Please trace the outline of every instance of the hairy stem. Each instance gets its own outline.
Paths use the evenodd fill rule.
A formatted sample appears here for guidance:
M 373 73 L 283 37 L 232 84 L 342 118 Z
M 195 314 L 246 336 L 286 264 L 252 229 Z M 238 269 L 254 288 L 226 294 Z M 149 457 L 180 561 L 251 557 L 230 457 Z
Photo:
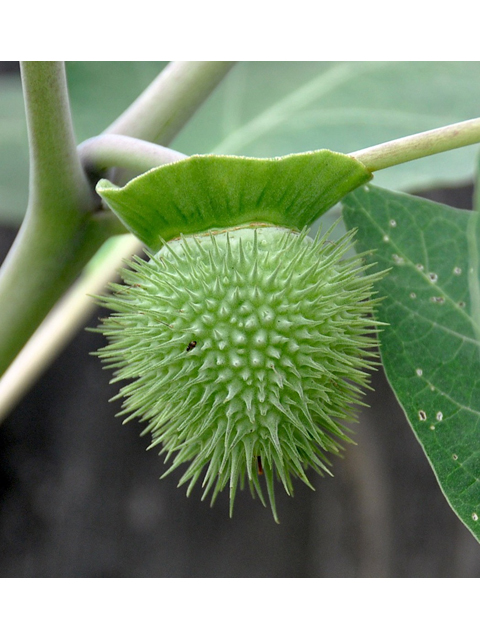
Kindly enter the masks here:
M 480 118 L 476 118 L 391 141 L 361 150 L 350 154 L 353 157 L 362 162 L 369 171 L 373 172 L 424 157 L 473 144 L 480 143 Z

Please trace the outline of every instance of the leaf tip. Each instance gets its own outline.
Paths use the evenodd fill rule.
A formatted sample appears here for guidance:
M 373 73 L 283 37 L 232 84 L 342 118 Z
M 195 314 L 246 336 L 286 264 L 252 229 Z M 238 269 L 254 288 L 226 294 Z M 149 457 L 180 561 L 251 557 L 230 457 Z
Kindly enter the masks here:
M 100 179 L 95 188 L 97 193 L 101 196 L 107 191 L 118 189 L 118 187 L 117 187 L 107 179 Z

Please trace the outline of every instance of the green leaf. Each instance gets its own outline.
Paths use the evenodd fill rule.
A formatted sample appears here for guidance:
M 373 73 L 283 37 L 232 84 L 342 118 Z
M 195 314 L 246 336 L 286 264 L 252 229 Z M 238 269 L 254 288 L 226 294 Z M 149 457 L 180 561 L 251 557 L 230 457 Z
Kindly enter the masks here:
M 379 296 L 384 298 L 378 308 L 378 319 L 389 324 L 380 335 L 382 359 L 388 379 L 433 469 L 445 496 L 453 509 L 476 538 L 480 540 L 480 213 L 455 209 L 418 198 L 368 186 L 359 189 L 345 198 L 343 215 L 348 228 L 358 227 L 357 246 L 360 251 L 375 250 L 367 257 L 377 271 L 390 268 L 390 272 L 377 284 Z
M 477 117 L 480 100 L 480 62 L 244 62 L 234 67 L 220 87 L 175 140 L 175 147 L 186 153 L 221 153 L 262 157 L 277 156 L 324 148 L 347 153 L 418 132 Z M 469 147 L 401 165 L 379 172 L 375 182 L 381 186 L 412 191 L 447 183 L 452 184 L 473 179 L 476 148 Z
M 268 223 L 299 229 L 309 225 L 349 192 L 370 179 L 371 175 L 362 164 L 350 157 L 324 150 L 318 152 L 294 155 L 273 159 L 258 159 L 222 156 L 197 156 L 154 169 L 132 180 L 122 189 L 102 179 L 97 186 L 97 191 L 130 231 L 155 252 L 162 247 L 162 243 L 183 234 L 190 234 L 218 228 L 232 227 L 252 222 Z

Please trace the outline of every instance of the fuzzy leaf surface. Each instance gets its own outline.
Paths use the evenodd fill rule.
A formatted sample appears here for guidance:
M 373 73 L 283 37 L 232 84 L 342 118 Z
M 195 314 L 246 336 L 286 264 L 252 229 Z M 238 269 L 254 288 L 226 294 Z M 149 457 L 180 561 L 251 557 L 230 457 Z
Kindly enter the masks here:
M 300 230 L 309 225 L 348 193 L 372 177 L 361 163 L 350 157 L 326 150 L 271 159 L 259 159 L 228 156 L 196 156 L 154 169 L 134 179 L 121 189 L 104 179 L 97 184 L 97 191 L 130 231 L 154 251 L 160 249 L 162 242 L 186 234 L 241 225 L 253 222 L 268 223 Z
M 348 229 L 357 228 L 357 250 L 371 252 L 366 260 L 375 264 L 376 271 L 390 268 L 390 272 L 377 284 L 379 297 L 385 297 L 378 307 L 378 319 L 388 324 L 380 335 L 382 359 L 387 376 L 416 436 L 421 444 L 450 505 L 474 536 L 480 541 L 480 213 L 456 209 L 411 196 L 392 192 L 376 187 L 362 187 L 345 198 L 343 214 Z

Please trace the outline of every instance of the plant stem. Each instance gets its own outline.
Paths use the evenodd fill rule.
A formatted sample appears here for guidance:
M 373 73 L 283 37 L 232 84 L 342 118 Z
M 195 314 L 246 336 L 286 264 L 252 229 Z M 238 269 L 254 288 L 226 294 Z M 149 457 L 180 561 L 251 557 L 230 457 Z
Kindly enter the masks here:
M 89 212 L 95 205 L 94 195 L 83 171 L 76 148 L 70 114 L 64 65 L 58 62 L 24 62 L 21 67 L 24 91 L 30 154 L 30 192 L 28 208 L 20 231 L 11 250 L 0 271 L 0 376 L 4 372 L 53 305 L 70 285 L 79 271 L 107 237 L 103 222 L 94 222 Z
M 353 157 L 362 162 L 369 171 L 373 172 L 424 157 L 473 144 L 480 143 L 480 118 L 476 118 L 391 141 L 364 149 L 350 154 Z
M 120 134 L 168 145 L 194 113 L 233 66 L 234 62 L 172 62 L 122 115 L 108 127 L 105 133 Z
M 91 260 L 96 264 L 91 268 L 86 268 L 84 274 L 64 297 L 52 310 L 46 319 L 40 326 L 5 373 L 0 379 L 0 422 L 4 419 L 20 398 L 27 392 L 37 379 L 51 363 L 58 352 L 68 343 L 72 333 L 71 321 L 74 317 L 76 325 L 84 325 L 88 320 L 92 310 L 93 302 L 89 295 L 93 292 L 103 289 L 106 281 L 113 281 L 117 278 L 118 264 L 125 258 L 141 250 L 141 243 L 133 235 L 127 234 L 117 238 L 112 238 L 109 242 L 114 244 L 113 250 L 106 246 L 101 257 Z
M 91 138 L 82 143 L 78 149 L 84 168 L 89 172 L 101 173 L 110 168 L 119 167 L 132 170 L 136 173 L 143 173 L 152 168 L 177 161 L 187 157 L 179 152 L 153 143 L 123 135 L 109 134 L 104 134 L 97 137 Z
M 52 208 L 64 211 L 63 216 L 77 217 L 77 209 L 88 211 L 92 204 L 92 193 L 79 159 L 76 147 L 71 118 L 64 64 L 60 62 L 22 62 L 21 66 L 22 80 L 26 112 L 30 155 L 29 207 L 34 211 Z

